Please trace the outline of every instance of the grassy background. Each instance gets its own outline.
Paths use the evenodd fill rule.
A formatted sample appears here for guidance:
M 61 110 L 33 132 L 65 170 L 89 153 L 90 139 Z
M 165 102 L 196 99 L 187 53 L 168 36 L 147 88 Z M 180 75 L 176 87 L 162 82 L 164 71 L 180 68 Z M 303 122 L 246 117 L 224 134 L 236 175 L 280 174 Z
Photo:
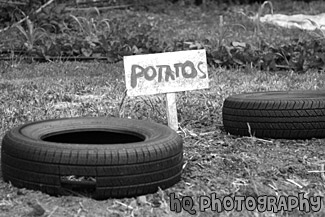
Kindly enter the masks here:
M 187 211 L 177 214 L 170 211 L 168 194 L 175 193 L 177 197 L 192 196 L 196 204 L 194 208 L 198 208 L 199 196 L 216 193 L 218 197 L 241 195 L 247 196 L 268 195 L 296 195 L 303 192 L 309 196 L 324 195 L 324 181 L 320 173 L 310 172 L 320 170 L 325 156 L 324 147 L 324 139 L 302 140 L 263 140 L 252 137 L 239 137 L 228 135 L 223 131 L 221 111 L 224 99 L 230 95 L 244 92 L 299 89 L 304 90 L 325 89 L 325 72 L 312 69 L 303 74 L 298 74 L 291 71 L 271 72 L 255 69 L 219 68 L 210 66 L 209 70 L 210 88 L 205 90 L 181 92 L 177 94 L 177 106 L 180 128 L 179 133 L 184 141 L 185 166 L 181 181 L 171 188 L 137 198 L 128 198 L 120 200 L 111 199 L 102 201 L 96 201 L 79 194 L 60 197 L 52 197 L 37 191 L 16 188 L 0 179 L 0 216 L 188 216 Z M 109 64 L 102 62 L 75 62 L 27 63 L 15 61 L 0 76 L 0 140 L 9 129 L 26 122 L 53 118 L 85 116 L 120 117 L 151 120 L 163 124 L 167 124 L 164 95 L 130 98 L 125 96 L 125 89 L 123 63 Z M 258 43 L 258 39 L 253 37 L 254 25 L 234 11 L 240 9 L 248 11 L 257 9 L 257 4 L 249 7 L 244 6 L 240 8 L 234 7 L 226 8 L 227 14 L 221 10 L 204 9 L 190 7 L 183 11 L 172 10 L 165 13 L 126 11 L 106 16 L 125 16 L 143 23 L 150 22 L 157 27 L 157 35 L 167 41 L 173 39 L 187 39 L 200 40 L 208 36 L 218 38 L 218 15 L 225 14 L 225 22 L 244 25 L 249 31 L 241 32 L 235 30 L 225 38 L 228 42 L 233 40 L 254 43 Z M 215 213 L 209 210 L 205 212 L 198 212 L 196 216 L 325 216 L 324 200 L 322 208 L 319 213 L 306 213 L 296 210 L 288 213 L 281 211 L 276 214 L 271 212 L 260 213 L 256 211 L 230 212 Z M 299 37 L 309 38 L 309 33 L 296 30 L 287 30 L 263 25 L 262 36 L 268 41 L 276 43 L 289 43 L 293 39 Z M 307 6 L 303 3 L 287 4 L 282 7 L 277 2 L 275 6 L 276 10 L 294 13 L 303 11 L 317 13 L 322 10 L 318 1 Z
M 311 72 L 301 75 L 293 73 L 243 72 L 239 70 L 227 70 L 220 68 L 209 68 L 210 88 L 202 91 L 192 91 L 177 93 L 177 106 L 180 124 L 180 134 L 184 140 L 184 151 L 186 165 L 181 182 L 169 189 L 145 197 L 145 202 L 138 199 L 110 200 L 98 202 L 88 198 L 68 196 L 57 198 L 33 191 L 17 189 L 9 184 L 0 181 L 0 208 L 3 212 L 0 216 L 16 216 L 35 211 L 28 202 L 40 204 L 49 215 L 55 208 L 54 216 L 77 216 L 78 210 L 84 207 L 86 216 L 102 216 L 112 212 L 128 216 L 136 213 L 149 216 L 174 215 L 168 208 L 168 193 L 175 192 L 177 196 L 192 196 L 197 202 L 199 196 L 215 192 L 220 197 L 227 195 L 290 195 L 305 191 L 310 195 L 324 195 L 323 181 L 319 173 L 307 173 L 312 170 L 320 170 L 317 161 L 323 160 L 324 154 L 321 139 L 301 141 L 277 140 L 266 141 L 253 138 L 244 138 L 227 135 L 222 129 L 221 111 L 223 100 L 229 95 L 238 93 L 256 91 L 307 89 L 321 89 L 325 88 L 323 74 Z M 1 76 L 0 85 L 1 90 L 0 107 L 1 117 L 0 134 L 1 138 L 7 130 L 26 122 L 53 118 L 82 116 L 127 117 L 138 119 L 149 119 L 166 125 L 165 99 L 162 94 L 148 97 L 124 98 L 124 81 L 122 64 L 118 64 L 66 62 L 67 63 L 51 63 L 28 65 L 22 65 Z M 232 212 L 233 216 L 272 216 L 272 213 L 252 213 Z M 209 216 L 211 213 L 200 213 L 200 216 Z M 294 217 L 299 213 L 288 213 Z M 225 216 L 230 213 L 224 212 L 220 216 Z M 323 216 L 319 213 L 312 216 Z

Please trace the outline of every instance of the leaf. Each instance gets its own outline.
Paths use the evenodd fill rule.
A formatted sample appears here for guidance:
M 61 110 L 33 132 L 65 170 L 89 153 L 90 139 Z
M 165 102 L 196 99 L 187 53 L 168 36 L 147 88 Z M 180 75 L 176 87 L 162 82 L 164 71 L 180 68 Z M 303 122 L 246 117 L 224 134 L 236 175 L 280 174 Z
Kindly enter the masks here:
M 44 16 L 49 16 L 51 11 L 51 7 L 46 7 L 42 9 L 42 13 L 40 13 Z
M 184 42 L 184 44 L 189 45 L 189 48 L 192 49 L 199 49 L 203 48 L 202 44 L 201 44 L 196 41 L 194 42 Z
M 59 4 L 54 8 L 54 12 L 57 14 L 62 14 L 62 13 L 66 7 L 66 4 Z
M 212 61 L 218 65 L 221 65 L 223 62 L 217 59 L 215 59 Z
M 233 61 L 239 65 L 244 65 L 244 62 L 239 59 L 235 58 L 233 58 Z
M 82 54 L 87 57 L 90 57 L 92 54 L 92 50 L 91 49 L 81 48 Z
M 238 42 L 234 41 L 235 42 L 231 42 L 231 44 L 233 47 L 237 47 L 246 48 L 247 46 L 247 44 L 242 42 Z
M 92 57 L 100 58 L 102 56 L 101 53 L 94 53 L 93 52 Z
M 26 41 L 28 38 L 27 33 L 23 27 L 19 24 L 15 26 L 25 37 Z
M 146 196 L 142 195 L 144 196 L 141 196 L 137 197 L 137 200 L 138 204 L 143 205 L 147 204 L 148 202 L 146 198 Z
M 136 54 L 140 54 L 142 50 L 141 47 L 139 50 L 137 46 L 133 45 L 132 50 L 133 53 Z
M 79 18 L 73 15 L 70 15 L 70 17 L 74 19 L 79 25 L 80 28 L 83 29 L 83 27 Z

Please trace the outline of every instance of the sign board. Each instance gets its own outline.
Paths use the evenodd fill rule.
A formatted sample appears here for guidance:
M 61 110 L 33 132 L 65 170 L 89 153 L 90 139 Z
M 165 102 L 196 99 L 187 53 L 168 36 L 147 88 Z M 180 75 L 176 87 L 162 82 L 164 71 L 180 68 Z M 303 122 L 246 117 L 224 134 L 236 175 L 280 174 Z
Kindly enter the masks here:
M 206 54 L 206 50 L 192 50 L 188 51 L 183 51 L 154 54 L 127 56 L 124 57 L 124 64 L 126 88 L 129 96 L 149 95 L 166 93 L 168 126 L 176 131 L 178 129 L 178 125 L 175 92 L 200 89 L 209 88 L 209 82 L 207 69 Z
M 149 95 L 163 93 L 167 93 L 191 90 L 209 88 L 209 82 L 207 69 L 206 54 L 206 50 L 191 50 L 189 51 L 183 51 L 141 55 L 127 56 L 124 57 L 124 64 L 126 88 L 129 96 Z

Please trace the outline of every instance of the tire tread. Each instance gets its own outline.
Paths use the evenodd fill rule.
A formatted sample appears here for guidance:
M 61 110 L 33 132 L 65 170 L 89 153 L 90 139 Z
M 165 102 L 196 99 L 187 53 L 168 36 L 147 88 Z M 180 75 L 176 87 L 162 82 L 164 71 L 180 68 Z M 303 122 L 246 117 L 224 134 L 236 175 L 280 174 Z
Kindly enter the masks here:
M 277 100 L 266 100 L 262 99 L 258 100 L 252 99 L 245 99 L 245 94 L 232 97 L 228 97 L 225 101 L 222 111 L 224 127 L 227 133 L 243 136 L 250 136 L 248 125 L 250 126 L 251 132 L 255 137 L 270 138 L 297 139 L 324 138 L 325 134 L 325 97 L 316 99 L 307 97 L 303 98 L 291 98 L 290 94 Z

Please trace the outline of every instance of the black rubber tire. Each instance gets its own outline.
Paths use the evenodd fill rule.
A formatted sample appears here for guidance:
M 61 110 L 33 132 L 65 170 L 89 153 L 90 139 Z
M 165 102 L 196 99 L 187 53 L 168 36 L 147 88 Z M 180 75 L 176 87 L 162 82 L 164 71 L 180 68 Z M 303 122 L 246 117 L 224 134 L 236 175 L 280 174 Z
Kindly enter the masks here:
M 325 138 L 325 91 L 321 90 L 315 91 L 289 91 L 259 92 L 234 95 L 227 98 L 224 102 L 222 113 L 224 127 L 227 132 L 234 135 L 246 136 L 250 136 L 248 124 L 250 126 L 251 134 L 257 137 L 264 138 L 302 139 L 321 138 Z
M 72 118 L 48 120 L 26 124 L 8 131 L 3 138 L 1 153 L 1 164 L 4 181 L 11 182 L 14 186 L 40 190 L 51 195 L 64 195 L 68 192 L 75 191 L 79 192 L 86 189 L 88 196 L 98 199 L 131 197 L 156 192 L 159 187 L 163 189 L 171 186 L 180 180 L 183 163 L 183 141 L 177 133 L 166 126 L 147 121 L 113 118 L 91 118 Z

